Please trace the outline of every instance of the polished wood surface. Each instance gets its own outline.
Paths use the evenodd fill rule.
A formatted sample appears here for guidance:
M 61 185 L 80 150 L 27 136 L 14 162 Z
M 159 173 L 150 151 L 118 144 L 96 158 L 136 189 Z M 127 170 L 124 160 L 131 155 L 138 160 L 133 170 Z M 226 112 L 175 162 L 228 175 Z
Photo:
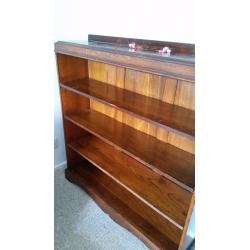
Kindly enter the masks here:
M 140 94 L 146 96 L 150 97 L 172 104 L 174 103 L 176 89 L 178 80 L 171 78 L 152 74 L 116 66 L 89 60 L 88 64 L 89 72 L 89 78 L 102 82 Z M 79 79 L 78 77 L 74 79 Z
M 136 39 L 90 35 L 88 42 L 55 42 L 55 47 L 60 88 L 67 159 L 66 178 L 85 189 L 108 214 L 117 222 L 130 230 L 138 237 L 145 242 L 150 249 L 174 249 L 182 250 L 192 210 L 194 206 L 195 170 L 194 164 L 195 152 L 195 90 L 194 45 Z M 157 52 L 163 46 L 169 46 L 172 50 L 171 57 Z M 129 51 L 127 43 L 134 41 L 142 47 L 135 51 Z
M 90 103 L 88 98 L 85 98 L 73 92 L 63 88 L 60 88 L 61 100 L 63 109 L 63 113 L 66 114 L 77 113 L 81 113 L 83 112 L 90 107 Z
M 187 250 L 184 248 L 184 244 L 186 237 L 186 236 L 188 229 L 189 224 L 192 214 L 194 208 L 195 198 L 195 192 L 193 192 L 192 198 L 190 202 L 188 213 L 186 217 L 185 225 L 182 232 L 181 239 L 179 243 L 179 247 L 178 250 Z
M 129 43 L 134 42 L 139 45 L 148 50 L 158 50 L 162 48 L 167 46 L 168 47 L 173 48 L 175 53 L 182 53 L 188 55 L 194 55 L 195 51 L 195 47 L 194 44 L 180 43 L 169 42 L 161 41 L 150 40 L 133 38 L 115 37 L 107 36 L 103 36 L 99 35 L 89 34 L 88 36 L 88 40 L 94 42 L 104 43 L 113 44 L 119 46 L 119 45 L 123 45 L 127 46 Z
M 177 81 L 176 79 L 169 78 L 141 72 L 129 69 L 127 69 L 125 73 L 125 79 L 124 88 L 130 91 L 146 96 L 151 97 L 170 104 L 173 104 L 175 96 Z
M 128 68 L 165 76 L 187 81 L 194 82 L 195 76 L 194 64 L 187 63 L 180 61 L 178 64 L 168 58 L 157 58 L 158 60 L 153 59 L 144 57 L 130 52 L 124 52 L 112 50 L 112 51 L 100 48 L 100 46 L 91 47 L 87 45 L 71 42 L 64 42 L 60 41 L 55 43 L 55 52 L 59 54 L 69 55 L 81 58 L 97 61 Z M 158 59 L 163 59 L 162 61 Z
M 108 84 L 131 91 L 169 103 L 179 105 L 190 110 L 190 102 L 193 103 L 194 97 L 194 85 L 195 84 L 165 77 L 116 66 L 88 60 L 86 64 L 86 59 L 78 58 L 74 59 L 74 57 L 65 55 L 59 55 L 58 59 L 60 63 L 60 75 L 70 75 L 69 80 L 78 79 L 86 75 L 86 71 L 88 71 L 89 77 Z M 194 154 L 195 150 L 194 144 L 194 140 L 188 138 L 172 132 L 167 131 L 163 128 L 145 120 L 134 116 L 127 112 L 115 109 L 114 107 L 105 105 L 90 98 L 90 108 L 103 113 L 143 132 L 151 135 L 162 141 L 166 142 L 186 151 L 190 153 Z M 70 71 L 70 67 L 71 62 L 74 67 Z M 179 89 L 183 89 L 180 94 Z M 75 98 L 79 99 L 76 95 Z
M 72 81 L 64 84 L 60 84 L 61 87 L 68 89 L 86 97 L 91 98 L 109 105 L 115 106 L 116 108 L 121 110 L 132 114 L 153 123 L 163 127 L 170 131 L 186 137 L 193 140 L 195 132 L 194 125 L 194 112 L 190 110 L 174 105 L 163 102 L 156 99 L 147 97 L 136 93 L 112 86 L 112 85 L 101 82 L 87 78 L 81 79 Z
M 195 141 L 179 135 L 168 131 L 164 128 L 156 125 L 151 122 L 144 121 L 146 119 L 141 119 L 130 114 L 117 109 L 109 105 L 106 105 L 100 102 L 90 99 L 90 109 L 99 112 L 131 127 L 142 132 L 152 136 L 163 142 L 168 143 L 194 155 L 195 151 Z
M 92 135 L 88 135 L 77 141 L 68 144 L 68 146 L 80 154 L 86 159 L 117 182 L 144 202 L 149 206 L 167 219 L 181 228 L 184 224 L 191 197 L 191 193 L 183 189 L 171 181 L 164 178 L 157 173 L 149 169 L 142 164 L 136 161 L 122 152 Z
M 69 120 L 112 145 L 114 145 L 127 154 L 151 168 L 162 175 L 188 190 L 192 191 L 194 187 L 194 155 L 190 154 L 171 145 L 158 140 L 154 137 L 141 132 L 131 127 L 126 125 L 96 111 L 89 110 L 77 115 L 67 115 L 65 118 Z
M 83 78 L 88 76 L 88 60 L 80 58 L 62 54 L 57 54 L 57 65 L 59 80 L 62 83 L 73 80 Z
M 147 73 L 121 67 L 89 60 L 88 62 L 89 78 L 109 84 L 124 89 L 135 92 L 139 94 L 157 99 L 170 104 L 178 103 L 185 108 L 190 109 L 190 102 L 194 97 L 194 84 L 187 85 L 188 82 L 182 82 L 175 79 L 157 75 Z M 90 108 L 109 116 L 134 128 L 155 137 L 160 140 L 173 145 L 190 153 L 194 154 L 195 152 L 194 141 L 187 138 L 168 131 L 159 126 L 136 117 L 127 113 L 91 99 L 90 102 Z M 177 88 L 180 88 L 182 84 L 186 84 L 181 93 L 177 92 Z
M 195 93 L 194 89 L 195 87 L 193 83 L 182 81 L 178 81 L 178 83 L 175 96 L 174 104 L 179 106 L 184 107 L 191 110 L 195 110 Z
M 66 169 L 66 175 L 67 179 L 77 184 L 83 188 L 92 196 L 102 209 L 108 213 L 111 217 L 113 219 L 134 233 L 151 249 L 156 249 L 177 250 L 180 237 L 180 232 L 177 228 L 173 228 L 171 224 L 165 224 L 163 233 L 160 231 L 158 226 L 160 220 L 160 225 L 164 223 L 158 217 L 157 222 L 157 226 L 152 225 L 152 221 L 153 213 L 142 203 L 130 194 L 110 178 L 97 169 L 91 166 L 91 164 L 85 162 L 70 170 Z M 151 217 L 145 218 L 148 213 Z

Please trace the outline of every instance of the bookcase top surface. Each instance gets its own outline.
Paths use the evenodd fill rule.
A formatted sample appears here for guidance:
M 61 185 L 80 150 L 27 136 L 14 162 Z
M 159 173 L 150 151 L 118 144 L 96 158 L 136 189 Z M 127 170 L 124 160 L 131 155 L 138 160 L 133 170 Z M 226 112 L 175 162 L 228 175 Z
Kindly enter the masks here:
M 87 41 L 82 40 L 70 41 L 58 41 L 55 45 L 62 43 L 66 43 L 71 44 L 75 46 L 88 48 L 91 49 L 110 52 L 120 54 L 157 60 L 171 62 L 193 66 L 195 63 L 195 48 L 194 44 L 179 43 L 159 41 L 147 40 L 130 38 L 126 38 L 105 36 L 93 35 L 89 35 Z M 170 54 L 158 52 L 165 47 L 172 49 Z M 136 49 L 129 48 L 129 44 L 135 42 Z

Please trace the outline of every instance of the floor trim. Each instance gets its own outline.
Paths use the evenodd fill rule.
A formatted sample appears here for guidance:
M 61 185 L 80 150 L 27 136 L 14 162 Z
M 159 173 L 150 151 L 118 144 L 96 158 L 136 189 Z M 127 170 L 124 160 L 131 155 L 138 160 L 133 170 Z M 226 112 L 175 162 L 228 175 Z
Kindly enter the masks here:
M 66 167 L 67 161 L 63 161 L 65 162 L 62 162 L 54 166 L 55 169 L 59 168 Z

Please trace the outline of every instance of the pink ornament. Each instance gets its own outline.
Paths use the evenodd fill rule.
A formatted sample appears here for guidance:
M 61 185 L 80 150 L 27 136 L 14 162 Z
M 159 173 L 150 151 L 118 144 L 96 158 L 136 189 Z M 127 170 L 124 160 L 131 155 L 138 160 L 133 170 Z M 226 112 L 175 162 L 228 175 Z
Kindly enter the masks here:
M 139 45 L 138 45 L 134 42 L 130 43 L 129 43 L 128 47 L 129 45 L 129 51 L 142 50 L 143 50 L 143 47 Z
M 129 48 L 131 49 L 135 49 L 136 47 L 136 46 L 135 42 L 133 42 L 129 44 Z
M 167 53 L 169 56 L 171 52 L 171 49 L 168 47 L 163 47 L 162 49 L 157 52 L 162 53 Z

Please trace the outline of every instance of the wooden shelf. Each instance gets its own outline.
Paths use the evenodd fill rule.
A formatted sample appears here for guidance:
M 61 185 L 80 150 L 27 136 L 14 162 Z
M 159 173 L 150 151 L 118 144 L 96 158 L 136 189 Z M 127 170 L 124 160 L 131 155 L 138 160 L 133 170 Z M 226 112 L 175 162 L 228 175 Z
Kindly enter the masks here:
M 78 140 L 70 143 L 68 145 L 71 149 L 78 153 L 106 174 L 133 194 L 142 201 L 144 202 L 162 216 L 177 226 L 182 229 L 188 210 L 189 204 L 192 194 L 174 183 L 161 176 L 157 173 L 144 166 L 144 165 L 96 137 L 89 134 Z
M 86 161 L 80 166 L 74 168 L 66 169 L 66 175 L 67 179 L 83 188 L 87 191 L 103 210 L 109 214 L 114 220 L 134 233 L 151 249 L 156 249 L 177 250 L 181 235 L 181 231 L 177 228 L 174 228 L 172 224 L 165 221 L 157 215 L 155 215 L 153 210 L 150 211 L 141 201 L 137 199 L 106 175 L 96 168 L 92 166 L 92 164 Z
M 152 41 L 130 38 L 125 39 L 118 37 L 110 39 L 111 38 L 90 35 L 88 41 L 59 41 L 55 43 L 55 50 L 57 54 L 64 54 L 86 59 L 103 62 L 128 68 L 133 68 L 137 70 L 170 77 L 182 80 L 194 82 L 195 78 L 195 71 L 194 67 L 195 63 L 195 46 L 192 44 L 186 44 L 158 41 Z M 158 50 L 162 49 L 164 47 L 169 47 L 172 51 L 171 56 L 166 56 L 166 54 L 159 54 Z M 128 43 L 134 42 L 143 48 L 142 49 L 131 51 L 128 47 Z
M 100 138 L 106 142 L 120 148 L 118 149 L 151 168 L 155 171 L 181 186 L 187 190 L 192 192 L 194 187 L 195 181 L 194 175 L 195 171 L 195 157 L 191 154 L 159 140 L 154 137 L 144 133 L 107 116 L 93 110 L 89 110 L 79 115 L 66 115 L 65 118 L 70 121 Z
M 55 46 L 63 116 L 67 164 L 66 175 L 67 179 L 84 188 L 113 219 L 130 230 L 147 244 L 150 249 L 183 249 L 189 223 L 194 205 L 195 167 L 195 114 L 194 110 L 195 86 L 195 47 L 191 44 L 177 43 L 127 38 L 90 35 L 87 42 L 56 42 Z M 170 48 L 171 54 L 159 53 L 165 46 Z M 128 44 L 133 42 L 137 45 L 133 51 L 128 48 Z M 115 118 L 110 117 L 115 114 Z
M 105 104 L 115 106 L 116 108 L 129 113 L 140 118 L 155 124 L 158 126 L 164 127 L 171 131 L 180 135 L 188 138 L 194 140 L 195 132 L 194 115 L 194 111 L 183 108 L 182 107 L 166 103 L 156 99 L 142 95 L 101 82 L 87 78 L 75 80 L 59 85 L 62 87 L 75 92 L 79 94 L 96 100 Z

